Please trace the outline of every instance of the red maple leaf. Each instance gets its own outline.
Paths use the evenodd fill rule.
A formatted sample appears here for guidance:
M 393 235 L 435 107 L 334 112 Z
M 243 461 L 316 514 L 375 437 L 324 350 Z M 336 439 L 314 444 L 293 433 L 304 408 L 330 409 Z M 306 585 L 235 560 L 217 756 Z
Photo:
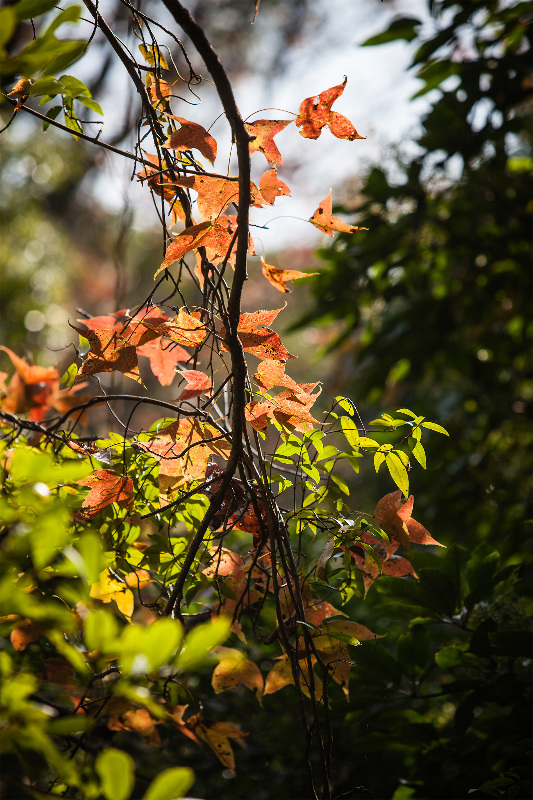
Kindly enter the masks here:
M 195 370 L 184 370 L 178 372 L 187 380 L 187 385 L 182 391 L 176 401 L 177 402 L 185 401 L 197 397 L 203 393 L 209 393 L 213 386 L 212 379 L 203 372 Z
M 164 336 L 181 345 L 195 347 L 199 347 L 204 341 L 207 335 L 207 329 L 200 320 L 199 312 L 190 313 L 182 308 L 177 315 L 170 319 L 158 323 L 145 322 L 146 326 L 158 336 Z
M 182 258 L 186 253 L 199 247 L 207 247 L 217 255 L 223 258 L 226 254 L 231 243 L 231 237 L 226 229 L 220 224 L 208 220 L 199 224 L 185 228 L 169 246 L 166 251 L 164 260 L 154 275 L 154 280 L 160 272 Z
M 288 431 L 308 429 L 319 422 L 310 414 L 309 409 L 317 399 L 318 394 L 313 395 L 303 392 L 295 393 L 289 388 L 274 397 L 259 401 L 250 401 L 245 408 L 245 416 L 248 422 L 257 430 L 262 431 L 266 430 L 268 424 L 276 421 Z
M 262 152 L 270 164 L 274 164 L 283 165 L 283 160 L 281 154 L 274 141 L 274 136 L 280 132 L 288 125 L 292 123 L 292 120 L 258 120 L 251 123 L 246 123 L 245 126 L 249 134 L 253 135 L 256 138 L 250 142 L 250 153 L 258 151 Z
M 6 412 L 15 413 L 28 413 L 31 420 L 38 421 L 43 420 L 48 411 L 53 408 L 63 413 L 73 405 L 84 402 L 89 396 L 74 394 L 87 384 L 81 384 L 75 389 L 60 389 L 60 376 L 58 370 L 52 367 L 42 367 L 28 363 L 4 345 L 0 349 L 7 353 L 16 371 L 7 385 L 4 382 L 7 377 L 7 373 L 0 373 L 3 378 L 0 384 L 0 408 Z
M 261 311 L 241 314 L 238 329 L 238 335 L 244 351 L 255 355 L 262 360 L 268 359 L 286 362 L 287 358 L 296 358 L 287 351 L 278 335 L 268 327 L 260 327 L 270 324 L 276 317 L 282 309 L 271 311 Z M 225 329 L 221 328 L 221 338 L 225 338 Z M 226 344 L 222 343 L 222 349 L 227 350 Z
M 161 386 L 169 386 L 172 382 L 176 374 L 176 366 L 178 362 L 187 361 L 190 357 L 189 353 L 179 345 L 167 342 L 163 343 L 160 337 L 155 342 L 151 342 L 137 348 L 137 354 L 148 357 L 150 361 L 150 366 L 154 375 L 158 378 Z
M 87 477 L 77 481 L 78 485 L 89 486 L 90 491 L 84 500 L 81 508 L 78 513 L 78 517 L 85 519 L 93 516 L 116 501 L 122 508 L 131 508 L 133 504 L 133 483 L 130 478 L 117 475 L 112 469 L 97 470 Z
M 273 168 L 264 172 L 259 181 L 259 189 L 262 197 L 268 204 L 273 205 L 277 197 L 282 196 L 290 196 L 290 189 L 278 176 L 275 168 Z
M 287 387 L 297 394 L 310 394 L 315 387 L 318 386 L 318 382 L 309 384 L 299 384 L 285 374 L 285 363 L 274 360 L 265 360 L 260 363 L 257 371 L 253 378 L 260 387 L 267 391 L 276 386 Z
M 91 351 L 84 361 L 76 377 L 76 381 L 100 372 L 120 371 L 126 376 L 142 385 L 142 380 L 139 372 L 136 348 L 114 330 L 86 330 L 72 326 L 81 336 L 88 339 L 91 347 Z
M 158 336 L 145 323 L 152 325 L 167 321 L 169 317 L 157 308 L 152 306 L 138 310 L 132 317 L 129 310 L 125 309 L 117 311 L 109 315 L 98 316 L 87 319 L 77 319 L 91 330 L 115 330 L 130 344 L 136 346 L 142 345 Z
M 332 214 L 332 189 L 327 196 L 321 203 L 309 221 L 328 236 L 332 236 L 334 232 L 342 232 L 351 233 L 362 230 L 368 230 L 367 228 L 352 226 L 345 223 L 337 217 Z
M 167 140 L 161 147 L 180 151 L 184 151 L 194 149 L 198 150 L 211 164 L 214 164 L 217 152 L 217 142 L 201 125 L 173 115 L 166 115 L 175 120 L 181 125 L 180 130 L 172 132 Z
M 383 497 L 377 504 L 375 511 L 375 517 L 378 524 L 391 539 L 395 539 L 408 548 L 411 542 L 419 544 L 444 546 L 435 540 L 423 526 L 411 517 L 414 501 L 412 494 L 407 500 L 403 501 L 401 489 Z

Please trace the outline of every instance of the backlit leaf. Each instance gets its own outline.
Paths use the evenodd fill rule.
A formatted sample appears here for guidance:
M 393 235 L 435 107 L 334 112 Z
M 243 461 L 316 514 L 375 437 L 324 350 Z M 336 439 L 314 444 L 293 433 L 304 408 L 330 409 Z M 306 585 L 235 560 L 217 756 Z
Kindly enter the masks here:
M 368 230 L 365 228 L 348 225 L 332 214 L 332 190 L 330 189 L 328 196 L 321 202 L 309 221 L 324 233 L 332 237 L 334 232 L 340 232 L 353 233 L 360 230 Z
M 306 273 L 295 270 L 288 270 L 280 269 L 265 263 L 264 259 L 261 259 L 262 269 L 263 274 L 272 285 L 279 291 L 283 293 L 290 293 L 291 289 L 286 286 L 287 282 L 306 277 L 318 274 L 319 273 Z
M 214 164 L 217 151 L 217 145 L 216 141 L 202 126 L 197 123 L 189 121 L 183 118 L 169 115 L 170 118 L 176 120 L 181 126 L 179 130 L 172 132 L 167 140 L 162 146 L 164 148 L 181 151 L 196 149 L 212 164 Z
M 203 372 L 196 370 L 183 370 L 178 372 L 187 380 L 187 386 L 183 389 L 176 402 L 186 401 L 205 393 L 209 393 L 213 386 L 212 379 Z
M 346 76 L 343 83 L 327 90 L 316 96 L 308 97 L 301 103 L 298 116 L 295 121 L 297 126 L 301 128 L 300 134 L 305 138 L 316 139 L 320 136 L 323 127 L 327 126 L 335 137 L 350 140 L 365 138 L 358 134 L 351 122 L 345 117 L 338 113 L 331 110 L 332 103 L 341 96 L 347 83 Z
M 79 514 L 81 518 L 87 518 L 93 516 L 115 501 L 123 508 L 131 508 L 133 504 L 133 483 L 130 478 L 118 475 L 112 470 L 102 469 L 96 471 L 87 477 L 76 482 L 81 485 L 90 487 L 90 491 L 84 500 Z
M 288 125 L 292 123 L 292 120 L 258 120 L 251 123 L 246 123 L 245 125 L 247 132 L 256 138 L 250 142 L 250 153 L 261 151 L 270 164 L 274 164 L 283 165 L 283 160 L 281 154 L 274 140 L 274 136 L 280 132 Z

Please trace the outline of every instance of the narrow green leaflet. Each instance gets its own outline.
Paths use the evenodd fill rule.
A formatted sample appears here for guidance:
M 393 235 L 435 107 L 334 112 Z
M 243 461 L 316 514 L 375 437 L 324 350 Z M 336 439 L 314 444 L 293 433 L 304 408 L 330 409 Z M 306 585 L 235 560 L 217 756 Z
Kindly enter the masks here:
M 409 493 L 409 481 L 407 469 L 402 460 L 396 452 L 391 452 L 386 455 L 385 460 L 391 476 L 394 481 L 403 494 L 407 497 Z

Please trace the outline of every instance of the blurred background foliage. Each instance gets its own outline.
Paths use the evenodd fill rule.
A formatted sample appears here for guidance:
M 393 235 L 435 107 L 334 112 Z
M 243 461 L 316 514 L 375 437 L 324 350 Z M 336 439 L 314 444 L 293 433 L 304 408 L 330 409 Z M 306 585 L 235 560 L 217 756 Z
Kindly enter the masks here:
M 432 437 L 428 474 L 418 468 L 415 481 L 416 515 L 448 550 L 413 556 L 420 582 L 381 577 L 364 598 L 354 596 L 343 610 L 387 638 L 351 650 L 356 665 L 349 702 L 333 687 L 336 760 L 333 780 L 338 798 L 530 798 L 529 720 L 531 667 L 530 529 L 531 448 L 531 276 L 529 219 L 531 215 L 531 32 L 529 3 L 475 0 L 465 4 L 427 1 L 431 24 L 399 12 L 389 29 L 366 44 L 383 46 L 400 38 L 413 46 L 413 65 L 432 101 L 415 142 L 403 143 L 381 163 L 347 184 L 345 208 L 368 232 L 340 236 L 320 252 L 323 268 L 297 334 L 329 339 L 329 353 L 320 360 L 326 395 L 350 395 L 364 418 L 407 405 L 448 428 L 451 438 Z M 90 190 L 92 170 L 98 162 L 96 148 L 27 126 L 21 138 L 15 125 L 0 138 L 0 208 L 1 268 L 4 314 L 0 315 L 0 341 L 20 352 L 24 341 L 39 359 L 56 362 L 55 350 L 72 340 L 67 322 L 78 304 L 97 314 L 134 303 L 150 292 L 153 265 L 161 251 L 160 234 L 132 229 L 127 211 L 115 216 L 99 209 Z M 237 755 L 237 778 L 222 774 L 213 760 L 184 743 L 173 743 L 197 774 L 196 795 L 206 797 L 305 798 L 301 742 L 295 738 L 290 687 L 265 700 L 264 711 L 246 689 L 213 697 L 208 669 L 190 679 L 205 689 L 206 711 L 238 723 L 252 734 Z M 248 0 L 214 1 L 192 7 L 235 75 L 241 73 L 259 45 L 273 57 L 265 69 L 282 69 L 283 54 L 300 32 L 312 4 L 261 0 L 261 11 L 272 17 L 272 43 L 246 43 L 253 4 Z M 104 58 L 89 88 L 96 99 L 109 88 L 110 65 Z M 111 139 L 118 147 L 131 133 L 126 119 Z M 264 645 L 261 667 L 267 673 L 275 650 Z M 167 758 L 146 746 L 136 759 Z M 127 17 L 112 3 L 115 29 Z M 363 475 L 352 490 L 368 498 Z M 324 596 L 339 607 L 339 596 L 327 590 Z M 334 568 L 328 566 L 327 582 L 334 585 Z

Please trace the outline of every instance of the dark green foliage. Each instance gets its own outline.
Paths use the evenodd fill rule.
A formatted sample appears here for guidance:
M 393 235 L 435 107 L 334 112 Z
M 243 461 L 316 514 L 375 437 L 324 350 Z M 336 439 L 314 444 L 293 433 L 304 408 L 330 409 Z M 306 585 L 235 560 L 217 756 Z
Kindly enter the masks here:
M 417 503 L 428 513 L 432 532 L 440 541 L 469 543 L 490 536 L 509 558 L 522 548 L 531 471 L 525 455 L 533 437 L 528 420 L 533 394 L 530 357 L 531 337 L 531 154 L 527 114 L 531 97 L 529 9 L 526 3 L 504 4 L 484 1 L 460 6 L 449 2 L 431 4 L 438 32 L 421 43 L 413 60 L 425 87 L 439 92 L 423 122 L 416 157 L 397 157 L 391 170 L 376 166 L 364 181 L 358 223 L 370 231 L 340 236 L 322 254 L 328 265 L 315 285 L 315 307 L 306 318 L 342 325 L 342 375 L 352 374 L 353 394 L 362 408 L 407 405 L 442 421 L 451 434 L 449 440 L 438 437 L 434 452 L 441 465 L 440 479 L 428 474 L 417 483 Z M 411 18 L 396 21 L 383 37 L 374 37 L 372 43 L 400 38 L 416 28 Z

